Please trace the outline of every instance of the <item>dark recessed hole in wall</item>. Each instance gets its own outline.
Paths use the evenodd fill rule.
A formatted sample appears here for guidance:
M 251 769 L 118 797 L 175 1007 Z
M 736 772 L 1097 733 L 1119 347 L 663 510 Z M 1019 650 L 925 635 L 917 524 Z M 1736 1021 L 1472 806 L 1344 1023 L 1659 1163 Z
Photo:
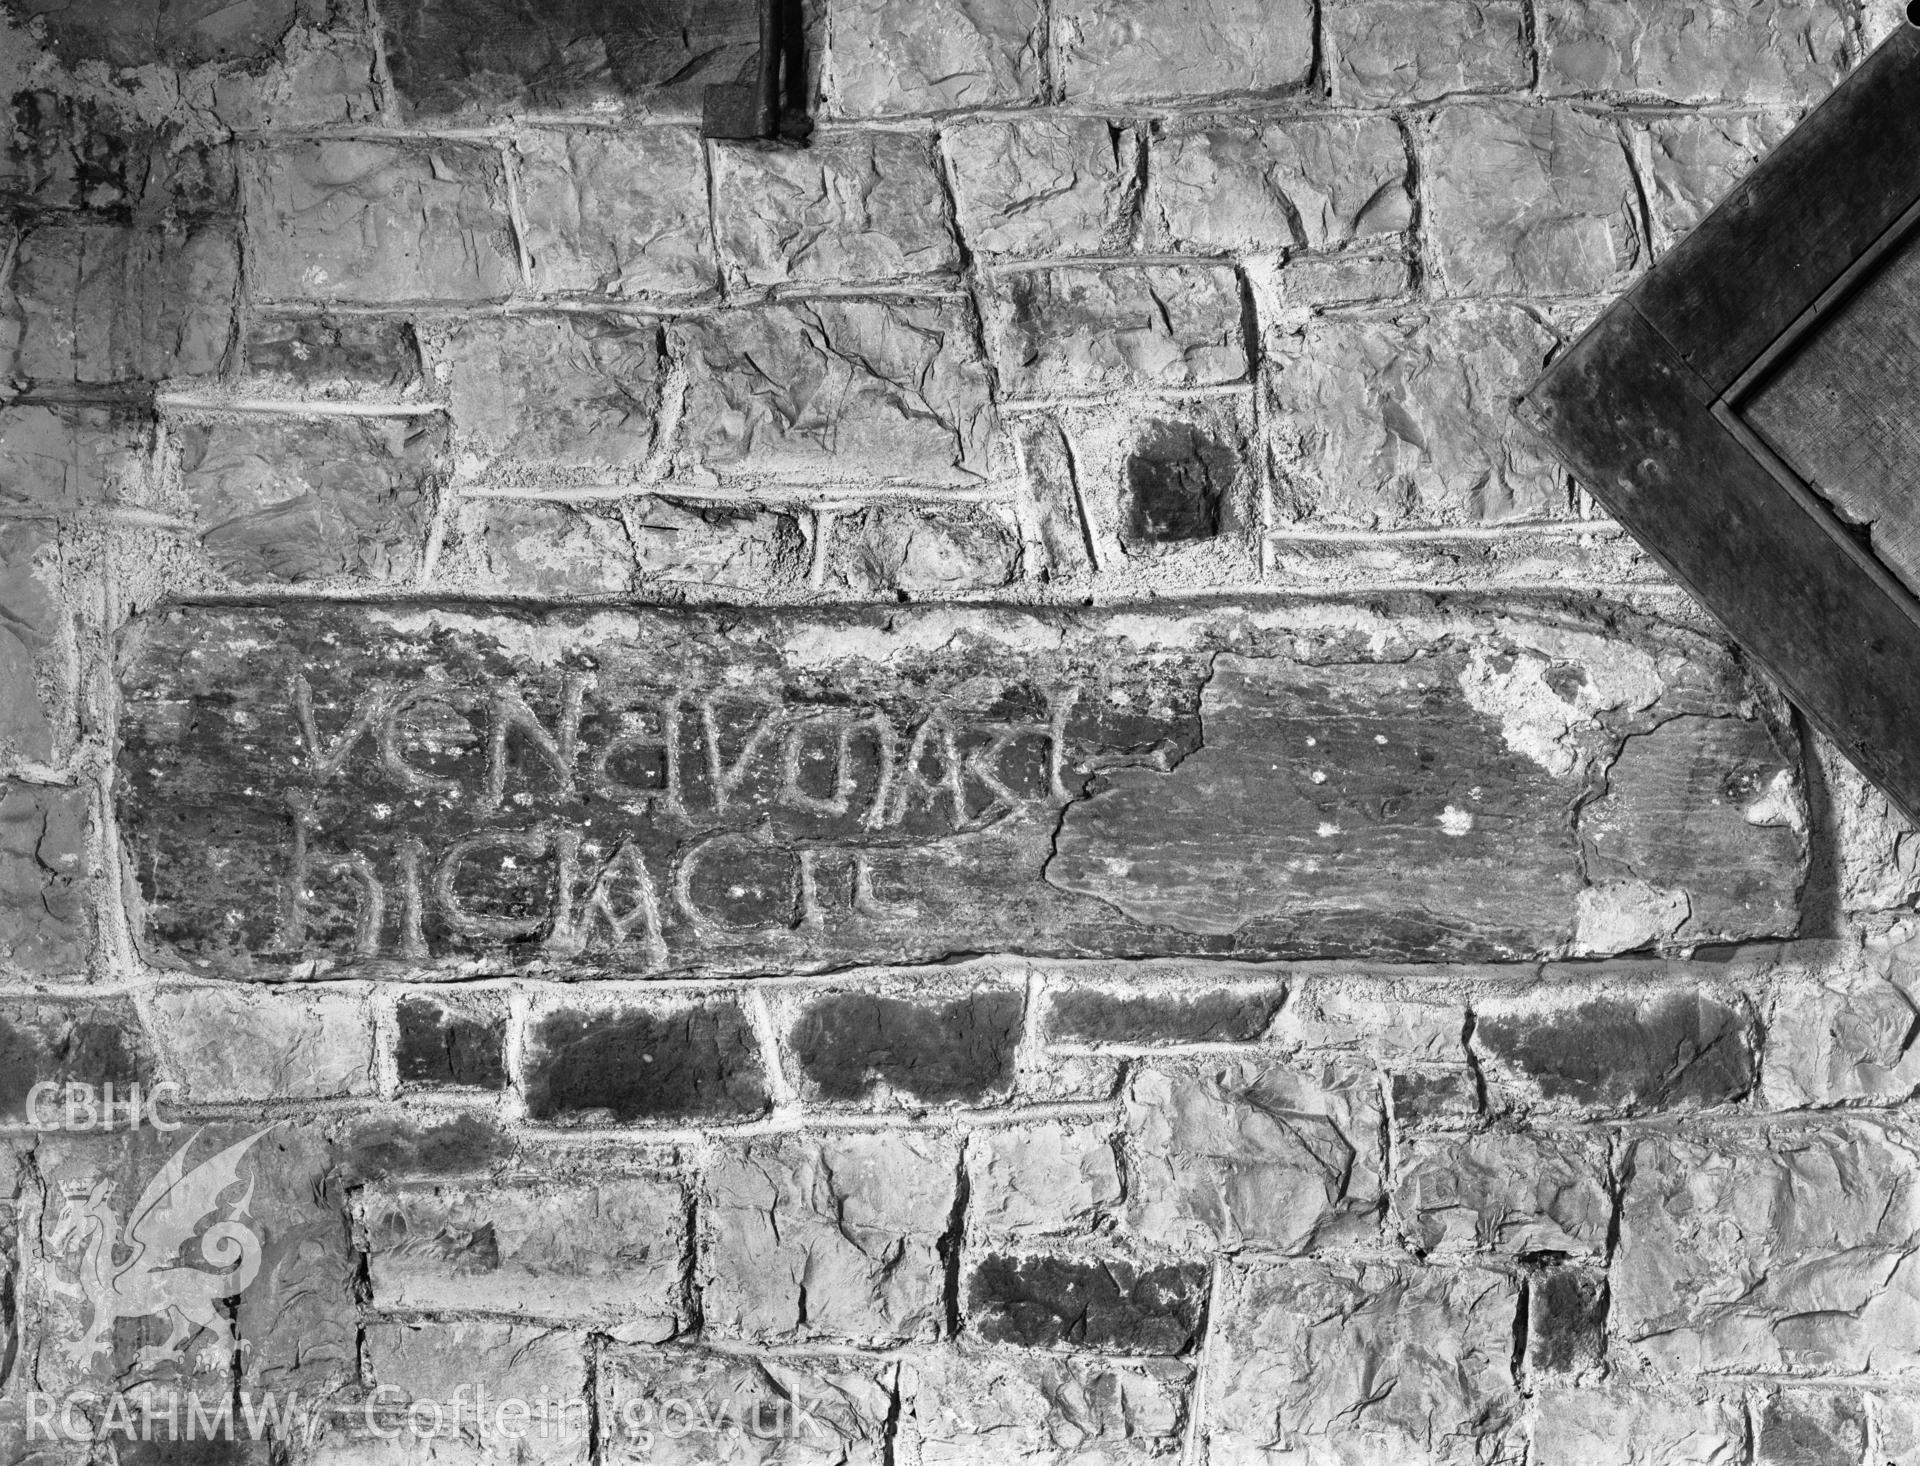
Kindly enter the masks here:
M 1216 537 L 1231 524 L 1231 491 L 1240 467 L 1240 456 L 1230 445 L 1208 436 L 1190 424 L 1150 421 L 1127 465 L 1127 501 L 1122 534 L 1128 545 L 1147 545 L 1202 540 Z

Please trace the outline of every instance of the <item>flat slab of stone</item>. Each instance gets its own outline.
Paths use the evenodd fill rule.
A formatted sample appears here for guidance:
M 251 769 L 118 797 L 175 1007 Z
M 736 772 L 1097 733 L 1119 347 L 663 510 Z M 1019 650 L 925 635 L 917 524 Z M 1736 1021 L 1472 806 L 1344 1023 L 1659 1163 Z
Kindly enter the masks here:
M 1403 603 L 1267 602 L 1201 611 L 871 608 L 799 616 L 748 611 L 573 611 L 302 604 L 178 608 L 139 621 L 123 643 L 117 818 L 142 947 L 164 966 L 241 977 L 439 975 L 548 969 L 574 975 L 805 969 L 993 950 L 1059 955 L 1508 959 L 1781 936 L 1794 930 L 1805 851 L 1796 752 L 1763 694 L 1715 642 L 1624 612 L 1410 599 Z M 1639 837 L 1654 825 L 1688 829 L 1683 843 Z

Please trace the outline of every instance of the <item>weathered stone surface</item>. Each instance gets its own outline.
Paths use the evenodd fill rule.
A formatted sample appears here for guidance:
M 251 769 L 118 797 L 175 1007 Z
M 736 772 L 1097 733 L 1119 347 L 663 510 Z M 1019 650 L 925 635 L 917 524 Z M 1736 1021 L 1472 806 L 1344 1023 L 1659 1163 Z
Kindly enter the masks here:
M 538 612 L 415 607 L 168 610 L 138 624 L 126 650 L 117 797 L 151 958 L 214 973 L 564 970 L 629 974 L 909 962 L 980 950 L 1076 955 L 1508 957 L 1568 950 L 1584 887 L 1577 854 L 1580 806 L 1606 776 L 1621 794 L 1620 744 L 1685 707 L 1687 725 L 1754 716 L 1755 689 L 1711 641 L 1614 610 L 1609 624 L 1413 604 L 1365 609 L 1287 601 L 1210 612 L 851 609 L 795 619 L 761 612 Z M 1686 882 L 1708 888 L 1740 866 L 1797 883 L 1794 832 L 1732 822 Z M 1697 934 L 1701 942 L 1777 934 L 1745 919 Z
M 857 118 L 1019 102 L 1037 96 L 1042 83 L 1042 7 L 1037 0 L 848 0 L 831 8 L 830 94 L 839 112 Z
M 705 156 L 696 130 L 677 127 L 649 127 L 633 133 L 532 131 L 521 134 L 516 146 L 522 203 L 535 284 L 544 291 L 595 293 L 624 298 L 652 294 L 682 295 L 709 290 L 716 281 Z
M 19 9 L 30 17 L 40 17 L 57 54 L 73 62 L 97 58 L 117 67 L 137 67 L 161 60 L 190 67 L 212 61 L 253 60 L 269 55 L 296 20 L 313 18 L 316 8 L 307 0 L 244 0 L 239 5 L 207 0 L 128 13 L 112 0 L 68 0 L 20 0 Z
M 1623 144 L 1611 120 L 1557 105 L 1497 102 L 1440 110 L 1424 137 L 1422 168 L 1429 184 L 1430 225 L 1444 281 L 1456 294 L 1571 294 L 1617 289 L 1645 262 L 1646 250 L 1637 192 Z
M 1752 1011 L 1744 1001 L 1685 986 L 1664 986 L 1662 967 L 1621 964 L 1612 970 L 1629 988 L 1621 993 L 1550 992 L 1477 1004 L 1471 1043 L 1494 1093 L 1508 1104 L 1566 1106 L 1593 1113 L 1633 1113 L 1729 1104 L 1743 1097 L 1755 1082 L 1758 1036 Z
M 1915 929 L 1908 922 L 1866 940 L 1864 952 L 1856 952 L 1850 943 L 1804 943 L 1787 949 L 1780 964 L 1773 1008 L 1767 1024 L 1766 1062 L 1762 1070 L 1761 1097 L 1769 1110 L 1813 1108 L 1860 1101 L 1895 1104 L 1920 1090 L 1920 1052 L 1913 1047 L 1916 1002 L 1920 1002 L 1920 948 L 1914 947 Z
M 1673 872 L 1697 866 L 1700 850 L 1746 839 L 1749 828 L 1767 832 L 1760 844 L 1771 847 L 1760 866 L 1729 866 L 1714 880 L 1688 884 L 1684 919 L 1674 926 L 1663 921 L 1649 933 L 1657 942 L 1751 922 L 1787 932 L 1795 927 L 1793 890 L 1803 869 L 1805 805 L 1797 771 L 1781 767 L 1777 737 L 1759 722 L 1737 727 L 1680 718 L 1627 743 L 1608 775 L 1608 792 L 1593 800 L 1582 816 L 1582 840 L 1588 874 L 1599 890 L 1611 883 L 1642 885 L 1662 894 L 1674 888 Z M 1616 951 L 1636 945 L 1607 935 L 1596 944 L 1599 950 Z
M 329 139 L 279 143 L 258 154 L 246 177 L 250 285 L 256 294 L 270 300 L 331 300 L 370 303 L 422 300 L 475 301 L 505 296 L 518 284 L 518 268 L 506 211 L 501 161 L 493 148 L 441 142 L 429 147 L 360 140 Z
M 420 352 L 413 328 L 407 321 L 357 316 L 303 315 L 282 317 L 256 317 L 247 324 L 245 362 L 251 375 L 302 394 L 334 397 L 373 393 L 407 395 L 421 380 Z
M 634 543 L 621 519 L 612 514 L 548 503 L 489 500 L 464 504 L 459 515 L 457 546 L 468 580 L 497 594 L 549 599 L 619 595 L 631 591 L 638 571 Z M 461 573 L 444 558 L 439 572 L 452 580 Z
M 921 1133 L 882 1132 L 758 1140 L 726 1149 L 705 1173 L 699 1216 L 701 1229 L 701 1291 L 705 1326 L 719 1337 L 767 1341 L 820 1339 L 866 1343 L 932 1338 L 944 1327 L 945 1267 L 939 1247 L 952 1225 L 960 1163 L 953 1144 Z
M 924 484 L 970 483 L 985 477 L 995 418 L 969 308 L 960 301 L 819 299 L 682 320 L 674 329 L 677 357 L 685 359 L 689 376 L 683 468 L 697 478 L 756 476 L 778 479 L 902 479 Z
M 183 1082 L 188 1098 L 197 1103 L 329 1098 L 373 1093 L 373 1019 L 365 996 L 350 993 L 219 986 L 162 990 L 151 998 L 155 1031 L 170 1072 Z
M 467 1309 L 592 1322 L 631 1342 L 657 1342 L 677 1334 L 686 1319 L 684 1264 L 687 1242 L 687 1207 L 681 1186 L 665 1179 L 607 1177 L 587 1182 L 540 1181 L 526 1184 L 369 1187 L 360 1195 L 358 1223 L 366 1241 L 373 1303 L 383 1309 Z
M 1446 1271 L 1369 1264 L 1296 1266 L 1247 1270 L 1235 1278 L 1217 1322 L 1208 1372 L 1211 1455 L 1214 1466 L 1257 1466 L 1283 1459 L 1336 1462 L 1416 1461 L 1463 1466 L 1512 1459 L 1521 1447 L 1514 1431 L 1522 1404 L 1512 1377 L 1513 1334 L 1518 1292 L 1513 1279 L 1477 1270 Z
M 512 1154 L 512 1145 L 488 1114 L 469 1112 L 423 1127 L 406 1120 L 378 1120 L 353 1130 L 341 1173 L 353 1182 L 375 1181 L 396 1175 L 421 1176 L 447 1176 L 490 1171 Z
M 104 407 L 22 406 L 0 407 L 0 510 L 55 513 L 109 500 L 117 495 L 150 446 L 151 427 L 135 412 Z
M 1747 1460 L 1748 1433 L 1744 1405 L 1738 1397 L 1706 1397 L 1691 1391 L 1617 1387 L 1603 1391 L 1594 1389 L 1542 1392 L 1535 1401 L 1531 1461 L 1537 1466 L 1739 1466 Z
M 1419 1253 L 1491 1251 L 1514 1254 L 1600 1255 L 1605 1249 L 1613 1211 L 1604 1138 L 1588 1134 L 1550 1135 L 1489 1131 L 1468 1136 L 1413 1139 L 1403 1145 L 1396 1174 L 1395 1209 L 1410 1245 Z
M 481 458 L 485 475 L 494 482 L 537 482 L 553 478 L 555 469 L 585 469 L 631 476 L 643 467 L 653 444 L 659 406 L 660 344 L 658 328 L 631 320 L 569 313 L 565 316 L 486 318 L 463 321 L 435 346 L 436 370 L 446 378 L 457 449 Z
M 217 570 L 236 582 L 305 582 L 338 578 L 366 581 L 397 581 L 411 575 L 422 552 L 435 484 L 444 470 L 447 426 L 440 418 L 334 418 L 304 421 L 253 418 L 182 426 L 174 431 L 185 494 L 201 527 L 201 542 Z
M 968 1330 L 986 1343 L 1177 1357 L 1198 1343 L 1206 1308 L 1210 1271 L 1205 1263 L 1144 1264 L 1122 1258 L 1073 1255 L 991 1253 L 969 1257 L 965 1304 Z
M 1653 118 L 1646 126 L 1648 204 L 1656 247 L 1663 253 L 1694 227 L 1710 209 L 1728 195 L 1759 159 L 1785 136 L 1791 125 L 1788 117 L 1772 114 L 1750 114 L 1737 116 L 1683 115 Z
M 1069 1462 L 1122 1466 L 1168 1459 L 1178 1450 L 1190 1373 L 1185 1365 L 1165 1360 L 1097 1360 L 1026 1355 L 964 1347 L 916 1356 L 902 1368 L 900 1434 L 911 1443 L 922 1466 L 1066 1466 Z
M 546 1011 L 532 1022 L 522 1066 L 528 1113 L 536 1121 L 608 1119 L 616 1123 L 744 1118 L 762 1114 L 769 1104 L 758 1041 L 751 1022 L 736 1003 L 719 1001 L 622 1009 L 568 1005 Z
M 488 999 L 445 998 L 427 993 L 404 998 L 396 1006 L 395 1064 L 402 1084 L 436 1087 L 453 1086 L 497 1090 L 508 1087 L 505 1063 L 506 1015 L 503 1005 Z
M 927 598 L 996 589 L 1013 581 L 1021 548 L 1003 517 L 972 507 L 942 513 L 917 506 L 910 508 L 879 508 L 835 519 L 833 557 L 837 579 L 851 590 L 864 593 L 891 593 L 898 599 Z
M 1239 1060 L 1192 1070 L 1155 1067 L 1135 1071 L 1126 1091 L 1130 1185 L 1126 1224 L 1134 1234 L 1157 1244 L 1200 1249 L 1248 1247 L 1298 1254 L 1377 1238 L 1385 1199 L 1382 1103 L 1376 1076 L 1331 1064 L 1308 1071 Z
M 1546 1378 L 1590 1382 L 1598 1379 L 1606 1366 L 1606 1324 L 1610 1298 L 1605 1274 L 1575 1265 L 1560 1265 L 1532 1274 L 1528 1280 L 1526 1320 L 1525 1365 L 1529 1379 L 1536 1384 Z
M 1659 0 L 1549 0 L 1540 11 L 1541 83 L 1548 93 L 1631 92 L 1679 102 L 1810 103 L 1817 100 L 1845 73 L 1849 60 L 1850 11 L 1838 0 L 1704 0 L 1678 7 Z
M 143 228 L 72 222 L 41 222 L 19 233 L 9 275 L 0 285 L 0 320 L 13 317 L 0 332 L 0 377 L 54 383 L 98 383 L 204 375 L 220 369 L 227 349 L 240 279 L 235 237 L 224 222 L 182 222 Z
M 1134 132 L 1099 118 L 982 119 L 948 129 L 942 136 L 954 182 L 960 228 L 971 251 L 985 256 L 1098 254 L 1122 251 L 1127 245 L 1135 202 L 1138 141 Z
M 702 1466 L 720 1460 L 751 1466 L 802 1466 L 830 1462 L 837 1466 L 884 1466 L 888 1462 L 897 1365 L 844 1357 L 749 1358 L 693 1351 L 618 1350 L 601 1356 L 598 1375 L 602 1460 L 645 1466 Z
M 1524 9 L 1518 0 L 1330 0 L 1323 13 L 1329 52 L 1328 68 L 1337 100 L 1350 104 L 1377 105 L 1426 101 L 1457 92 L 1521 90 L 1532 81 Z
M 1862 1118 L 1804 1127 L 1685 1136 L 1649 1135 L 1635 1141 L 1625 1165 L 1626 1184 L 1611 1284 L 1615 1353 L 1664 1371 L 1714 1371 L 1913 1374 L 1917 1365 L 1909 1341 L 1920 1322 L 1920 1278 L 1913 1261 L 1920 1244 L 1920 1151 L 1898 1125 Z
M 721 264 L 731 285 L 762 287 L 798 282 L 828 283 L 882 281 L 951 273 L 959 267 L 959 252 L 930 141 L 905 133 L 834 131 L 815 137 L 804 150 L 720 143 L 714 151 L 714 210 Z
M 661 500 L 647 500 L 623 515 L 645 585 L 666 591 L 669 598 L 746 586 L 761 591 L 798 585 L 808 569 L 807 548 L 792 516 L 749 509 L 717 508 L 697 509 Z
M 1853 1462 L 1867 1457 L 1870 1429 L 1866 1403 L 1860 1396 L 1829 1390 L 1786 1389 L 1769 1392 L 1759 1410 L 1754 1459 L 1756 1466 L 1810 1466 L 1823 1462 Z
M 1405 230 L 1413 222 L 1407 150 L 1397 126 L 1387 117 L 1297 117 L 1259 125 L 1219 126 L 1155 137 L 1145 206 L 1149 246 L 1227 253 L 1273 251 L 1287 246 L 1320 249 Z
M 84 790 L 40 787 L 0 781 L 0 970 L 32 976 L 79 976 L 85 970 L 90 932 L 83 879 L 89 801 Z
M 1243 472 L 1243 458 L 1232 445 L 1213 438 L 1189 424 L 1154 419 L 1144 425 L 1142 437 L 1128 457 L 1124 515 L 1120 528 L 1120 541 L 1127 549 L 1216 538 L 1238 518 L 1234 489 Z
M 1011 1088 L 1013 1057 L 1024 1030 L 1025 996 L 1020 990 L 986 990 L 944 1000 L 914 1000 L 859 992 L 832 993 L 810 1000 L 791 1029 L 787 1041 L 811 1092 L 824 1100 L 841 1101 L 867 1098 L 880 1089 L 926 1103 L 977 1103 Z
M 497 1322 L 407 1322 L 369 1324 L 365 1346 L 370 1382 L 379 1392 L 362 1416 L 377 1427 L 383 1413 L 394 1418 L 388 1430 L 413 1429 L 430 1436 L 435 1420 L 448 1436 L 475 1436 L 492 1447 L 491 1458 L 551 1466 L 584 1466 L 592 1454 L 592 1432 L 587 1401 L 589 1368 L 586 1339 L 573 1332 Z M 428 1429 L 410 1423 L 406 1407 L 413 1401 L 432 1402 L 438 1414 L 420 1413 Z M 523 1402 L 526 1415 L 502 1413 L 507 1401 Z
M 531 8 L 493 0 L 391 0 L 381 11 L 394 85 L 409 117 L 430 118 L 465 112 L 586 111 L 604 103 L 635 99 L 698 109 L 704 86 L 729 83 L 758 55 L 758 10 L 747 0 L 647 0 L 610 6 L 590 0 L 550 0 Z
M 1481 1113 L 1482 1107 L 1477 1076 L 1466 1066 L 1446 1066 L 1423 1069 L 1395 1071 L 1388 1076 L 1392 1114 L 1396 1123 L 1404 1127 L 1416 1127 L 1432 1122 L 1475 1118 Z
M 169 1134 L 146 1128 L 113 1133 L 42 1136 L 35 1152 L 46 1199 L 28 1236 L 20 1299 L 35 1353 L 23 1362 L 35 1387 L 60 1393 L 152 1381 L 177 1389 L 186 1381 L 179 1366 L 198 1363 L 197 1388 L 232 1389 L 236 1340 L 245 1344 L 243 1384 L 319 1397 L 353 1377 L 355 1338 L 352 1256 L 337 1189 L 330 1185 L 331 1151 L 324 1139 L 305 1125 L 284 1121 L 275 1126 L 219 1124 Z M 195 1222 L 233 1221 L 244 1203 L 244 1232 L 235 1246 L 223 1250 L 214 1230 L 180 1248 L 184 1264 L 243 1283 L 233 1309 L 219 1309 L 219 1325 L 187 1317 L 177 1340 L 166 1317 L 97 1318 L 79 1284 L 87 1281 L 89 1233 L 103 1225 L 122 1227 L 143 1192 L 171 1161 L 188 1172 L 237 1145 L 223 1184 L 219 1172 L 200 1178 L 218 1183 L 218 1194 L 178 1227 L 188 1235 Z M 78 1361 L 68 1351 L 94 1330 L 102 1350 Z M 99 1186 L 111 1218 L 89 1217 L 88 1194 Z M 136 1233 L 125 1237 L 137 1261 Z M 168 1219 L 149 1217 L 165 1234 Z
M 981 298 L 990 348 L 1006 391 L 1019 396 L 1096 395 L 1124 389 L 1194 387 L 1232 382 L 1244 377 L 1248 364 L 1238 281 L 1228 266 L 1198 265 L 1067 266 L 987 276 Z
M 1383 317 L 1316 316 L 1268 339 L 1271 440 L 1280 478 L 1276 493 L 1282 513 L 1295 520 L 1378 528 L 1563 517 L 1569 498 L 1558 466 L 1512 419 L 1510 405 L 1536 377 L 1560 343 L 1530 315 L 1516 307 L 1492 306 Z
M 1263 1037 L 1287 996 L 1284 983 L 1260 987 L 1224 987 L 1187 993 L 1140 994 L 1123 988 L 1083 987 L 1056 992 L 1049 998 L 1047 1032 L 1054 1042 L 1147 1045 L 1254 1041 Z
M 1056 78 L 1067 101 L 1116 101 L 1273 89 L 1298 85 L 1307 79 L 1313 55 L 1313 13 L 1306 0 L 1066 0 L 1053 9 Z
M 969 1223 L 977 1230 L 991 1236 L 1038 1236 L 1063 1233 L 1086 1234 L 1122 1199 L 1122 1185 L 1113 1137 L 1108 1128 L 1053 1121 L 977 1131 L 968 1141 Z
M 81 1086 L 80 1103 L 104 1101 L 104 1087 L 111 1086 L 117 1104 L 129 1106 L 135 1086 L 149 1090 L 154 1078 L 153 1057 L 131 1003 L 123 999 L 81 1004 L 8 999 L 0 1002 L 0 1121 L 14 1127 L 33 1121 L 53 1129 L 63 1123 L 64 1086 Z M 60 1084 L 62 1092 L 33 1095 L 34 1087 L 44 1084 Z M 6 1163 L 0 1160 L 0 1195 L 8 1194 Z M 124 1107 L 116 1122 L 125 1124 L 129 1117 Z

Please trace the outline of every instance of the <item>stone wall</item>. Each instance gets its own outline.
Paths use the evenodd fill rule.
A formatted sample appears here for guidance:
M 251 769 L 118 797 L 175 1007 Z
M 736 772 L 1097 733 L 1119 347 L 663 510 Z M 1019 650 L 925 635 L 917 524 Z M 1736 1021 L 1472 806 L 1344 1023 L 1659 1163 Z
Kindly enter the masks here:
M 701 140 L 701 92 L 751 61 L 755 5 L 444 0 L 5 0 L 0 62 L 0 773 L 0 1462 L 998 1463 L 1920 1464 L 1919 842 L 1507 415 L 1514 395 L 1899 19 L 1882 0 L 820 0 L 805 8 L 814 129 L 804 149 Z M 218 1447 L 173 1437 L 235 1402 L 271 1417 Z M 99 1112 L 163 1093 L 165 1128 Z

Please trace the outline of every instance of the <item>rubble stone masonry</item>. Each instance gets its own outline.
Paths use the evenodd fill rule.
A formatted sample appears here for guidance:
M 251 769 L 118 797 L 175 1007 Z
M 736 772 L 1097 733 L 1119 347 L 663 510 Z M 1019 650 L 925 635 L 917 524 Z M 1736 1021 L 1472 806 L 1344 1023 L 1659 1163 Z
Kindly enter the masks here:
M 742 0 L 0 0 L 0 1466 L 741 1462 L 762 1466 L 1920 1466 L 1920 840 L 1509 417 L 1516 394 L 1897 22 L 1888 0 L 807 0 L 808 145 L 704 141 L 700 97 L 753 59 L 758 6 Z M 271 1395 L 299 1412 L 212 1447 L 151 1424 Z M 198 1314 L 165 1311 L 231 1257 L 241 1227 L 244 1284 Z M 503 1431 L 500 1400 L 544 1402 L 565 1428 Z M 204 1162 L 202 1207 L 152 1200 Z

